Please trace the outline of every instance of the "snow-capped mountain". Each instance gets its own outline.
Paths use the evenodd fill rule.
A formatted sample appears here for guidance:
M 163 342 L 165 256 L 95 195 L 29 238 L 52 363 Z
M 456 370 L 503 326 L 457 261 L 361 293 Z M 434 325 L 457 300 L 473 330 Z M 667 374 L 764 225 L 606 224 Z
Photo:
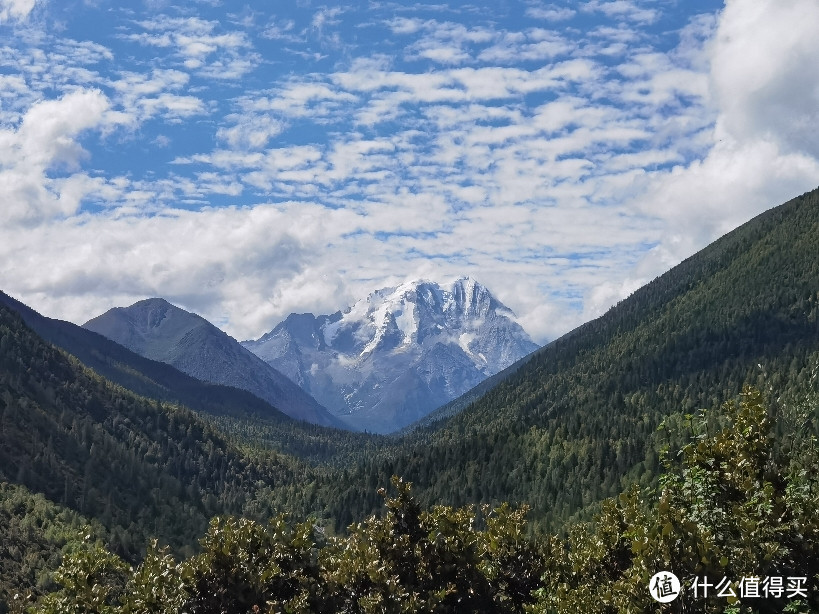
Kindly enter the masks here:
M 491 294 L 488 289 L 470 278 L 460 278 L 447 285 L 426 281 L 415 281 L 375 291 L 345 311 L 329 315 L 293 314 L 260 339 L 241 343 L 273 367 L 286 375 L 353 428 L 385 433 L 402 428 L 463 393 L 538 348 L 514 319 L 514 314 Z

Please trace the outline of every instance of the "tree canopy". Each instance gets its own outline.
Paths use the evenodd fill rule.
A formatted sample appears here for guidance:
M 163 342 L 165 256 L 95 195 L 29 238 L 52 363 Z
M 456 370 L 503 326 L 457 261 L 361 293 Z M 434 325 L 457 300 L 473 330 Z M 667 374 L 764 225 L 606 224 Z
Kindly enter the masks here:
M 687 417 L 688 443 L 664 456 L 664 471 L 656 488 L 635 487 L 605 502 L 593 522 L 572 525 L 567 536 L 529 537 L 525 507 L 422 506 L 413 498 L 410 484 L 394 476 L 390 495 L 382 488 L 383 513 L 350 526 L 346 536 L 329 536 L 310 520 L 295 522 L 280 514 L 266 522 L 234 517 L 213 519 L 197 553 L 178 562 L 167 550 L 151 543 L 143 562 L 134 568 L 96 542 L 67 555 L 55 579 L 63 586 L 30 609 L 38 614 L 184 612 L 200 614 L 235 613 L 515 612 L 627 613 L 632 612 L 811 612 L 819 608 L 819 454 L 816 435 L 804 426 L 813 408 L 791 407 L 775 417 L 789 444 L 775 445 L 775 421 L 760 392 L 748 387 L 738 400 Z M 665 607 L 654 601 L 648 581 L 660 571 L 673 573 L 682 581 L 679 597 Z M 718 595 L 718 582 L 727 596 Z

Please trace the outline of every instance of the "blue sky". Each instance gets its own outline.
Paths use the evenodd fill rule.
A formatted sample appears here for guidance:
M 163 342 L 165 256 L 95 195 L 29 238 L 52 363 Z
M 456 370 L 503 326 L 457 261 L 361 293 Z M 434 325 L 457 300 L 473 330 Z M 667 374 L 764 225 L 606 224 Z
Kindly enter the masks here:
M 819 7 L 814 0 L 586 0 L 571 2 L 388 3 L 228 2 L 0 0 L 0 288 L 51 316 L 82 322 L 111 307 L 158 295 L 207 317 L 240 339 L 259 337 L 292 311 L 332 312 L 379 288 L 419 277 L 440 281 L 471 274 L 514 310 L 536 341 L 545 342 L 583 322 L 753 215 L 819 185 L 819 141 L 812 137 L 819 108 Z

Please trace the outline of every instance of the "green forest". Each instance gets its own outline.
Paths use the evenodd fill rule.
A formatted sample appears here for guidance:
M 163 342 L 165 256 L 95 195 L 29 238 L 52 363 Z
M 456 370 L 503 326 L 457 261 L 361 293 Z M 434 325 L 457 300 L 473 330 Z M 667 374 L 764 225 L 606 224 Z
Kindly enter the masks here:
M 817 446 L 819 431 L 819 190 L 766 212 L 707 247 L 590 322 L 551 343 L 413 429 L 391 436 L 356 434 L 294 421 L 243 391 L 204 384 L 65 323 L 42 317 L 5 296 L 0 302 L 0 611 L 63 612 L 807 612 L 819 610 Z M 704 579 L 782 578 L 781 593 L 751 597 L 694 596 L 688 587 Z M 684 586 L 680 597 L 666 606 L 653 602 L 647 585 L 659 571 L 674 572 Z
M 351 525 L 345 536 L 329 536 L 311 520 L 295 521 L 281 514 L 264 521 L 233 517 L 214 518 L 200 541 L 200 552 L 180 561 L 153 540 L 140 564 L 131 565 L 105 547 L 103 539 L 90 532 L 68 550 L 53 580 L 60 588 L 26 607 L 29 596 L 12 600 L 12 610 L 59 614 L 70 612 L 306 613 L 311 612 L 660 612 L 812 612 L 819 606 L 819 452 L 816 437 L 803 429 L 813 404 L 788 406 L 777 417 L 788 446 L 774 445 L 774 422 L 760 392 L 749 388 L 734 402 L 688 417 L 689 443 L 665 457 L 657 488 L 635 487 L 605 502 L 592 522 L 569 525 L 567 536 L 532 537 L 527 529 L 527 506 L 422 507 L 412 495 L 411 484 L 393 476 L 391 492 L 379 489 L 384 512 Z M 683 581 L 679 596 L 665 610 L 651 599 L 649 579 L 659 570 L 674 572 Z M 740 582 L 771 577 L 789 579 L 780 594 L 746 598 Z M 731 596 L 693 594 L 694 583 L 707 578 L 728 578 Z

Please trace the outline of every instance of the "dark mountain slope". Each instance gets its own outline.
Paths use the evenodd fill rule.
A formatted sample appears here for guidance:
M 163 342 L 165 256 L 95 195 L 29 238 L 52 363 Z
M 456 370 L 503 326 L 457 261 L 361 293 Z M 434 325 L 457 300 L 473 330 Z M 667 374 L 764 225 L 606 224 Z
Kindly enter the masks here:
M 364 435 L 316 425 L 290 418 L 253 394 L 237 388 L 207 383 L 188 375 L 165 363 L 146 358 L 94 332 L 68 322 L 45 317 L 18 301 L 0 291 L 0 302 L 19 314 L 27 325 L 42 338 L 61 348 L 107 379 L 142 396 L 157 400 L 181 404 L 199 413 L 215 417 L 222 430 L 239 436 L 248 443 L 257 443 L 275 450 L 316 462 L 329 460 L 338 456 L 355 456 L 359 448 L 364 449 L 369 439 Z
M 111 545 L 131 558 L 142 549 L 152 534 L 180 549 L 189 549 L 214 513 L 241 513 L 261 485 L 294 484 L 299 476 L 306 476 L 305 469 L 288 457 L 258 453 L 251 460 L 190 411 L 138 397 L 102 378 L 36 335 L 5 305 L 0 303 L 0 480 L 16 483 L 103 523 L 112 532 Z
M 27 325 L 41 337 L 66 351 L 104 377 L 138 394 L 159 400 L 177 402 L 210 414 L 250 413 L 274 421 L 290 421 L 289 417 L 252 394 L 240 389 L 206 383 L 184 373 L 165 363 L 146 358 L 99 334 L 68 322 L 45 317 L 22 303 L 0 292 L 0 301 L 18 313 Z
M 701 407 L 711 407 L 738 394 L 745 382 L 784 393 L 783 387 L 809 383 L 819 350 L 819 191 L 813 191 L 763 214 L 724 237 L 638 291 L 603 315 L 539 350 L 513 374 L 450 419 L 417 429 L 352 474 L 346 494 L 327 493 L 344 501 L 332 507 L 347 520 L 346 507 L 369 509 L 378 502 L 355 494 L 356 483 L 383 484 L 392 471 L 413 482 L 424 500 L 457 504 L 508 499 L 531 503 L 536 522 L 553 526 L 590 503 L 619 492 L 628 481 L 651 480 L 658 470 L 658 451 L 665 443 L 656 429 L 663 418 L 672 416 L 672 423 L 682 424 L 681 415 Z
M 327 426 L 344 427 L 341 423 L 327 412 L 322 406 L 295 384 L 244 348 L 236 341 L 201 317 L 178 308 L 161 299 L 149 299 L 125 308 L 115 308 L 87 322 L 83 328 L 96 332 L 142 356 L 168 364 L 191 376 L 204 381 L 238 388 L 249 391 L 291 417 Z

